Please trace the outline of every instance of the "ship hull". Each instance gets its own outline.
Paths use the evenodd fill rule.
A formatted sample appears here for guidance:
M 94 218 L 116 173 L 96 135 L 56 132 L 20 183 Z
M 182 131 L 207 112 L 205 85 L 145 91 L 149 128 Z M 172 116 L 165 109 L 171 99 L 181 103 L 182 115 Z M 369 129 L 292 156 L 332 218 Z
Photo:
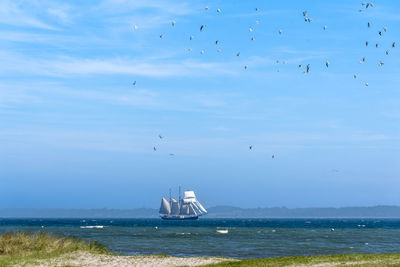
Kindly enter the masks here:
M 179 220 L 177 221 L 184 220 L 197 220 L 198 218 L 198 216 L 160 216 L 161 219 L 166 220 Z

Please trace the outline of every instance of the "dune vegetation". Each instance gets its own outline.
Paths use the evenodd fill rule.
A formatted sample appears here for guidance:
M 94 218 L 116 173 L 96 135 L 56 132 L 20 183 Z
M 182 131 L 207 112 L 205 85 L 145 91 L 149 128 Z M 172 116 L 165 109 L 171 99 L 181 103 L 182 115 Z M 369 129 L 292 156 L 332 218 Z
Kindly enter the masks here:
M 255 267 L 268 266 L 382 266 L 400 266 L 400 253 L 388 254 L 355 254 L 301 257 L 285 257 L 261 259 L 254 259 L 238 260 L 218 258 L 182 258 L 157 255 L 147 256 L 125 256 L 113 255 L 102 245 L 96 242 L 88 242 L 77 238 L 58 236 L 46 233 L 23 233 L 19 232 L 0 235 L 0 266 L 114 266 L 184 266 L 205 265 L 211 267 L 222 267 L 245 266 Z
M 25 233 L 20 232 L 16 233 L 7 233 L 0 236 L 0 266 L 18 265 L 23 263 L 26 264 L 42 259 L 46 259 L 56 257 L 60 255 L 74 252 L 81 251 L 99 254 L 107 254 L 108 252 L 104 246 L 96 242 L 88 242 L 71 237 L 65 237 L 53 235 L 46 233 Z

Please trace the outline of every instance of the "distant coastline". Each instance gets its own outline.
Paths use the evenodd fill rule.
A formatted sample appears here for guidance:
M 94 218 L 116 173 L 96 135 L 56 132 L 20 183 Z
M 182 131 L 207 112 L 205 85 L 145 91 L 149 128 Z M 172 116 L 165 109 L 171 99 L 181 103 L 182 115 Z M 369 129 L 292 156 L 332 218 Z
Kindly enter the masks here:
M 208 208 L 209 214 L 204 218 L 297 218 L 400 218 L 400 206 L 378 205 L 380 206 L 359 207 L 323 208 L 288 208 L 284 207 L 262 208 L 242 208 L 230 206 L 217 206 Z M 147 208 L 127 209 L 34 209 L 3 209 L 0 209 L 0 218 L 159 218 L 158 209 Z

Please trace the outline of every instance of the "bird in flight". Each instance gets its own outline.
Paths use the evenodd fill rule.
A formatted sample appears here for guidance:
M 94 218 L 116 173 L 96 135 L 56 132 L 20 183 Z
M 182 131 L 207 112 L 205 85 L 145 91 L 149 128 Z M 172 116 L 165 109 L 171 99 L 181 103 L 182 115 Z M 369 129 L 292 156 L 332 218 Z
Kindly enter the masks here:
M 201 25 L 200 30 L 200 31 L 204 31 L 202 30 L 207 26 L 205 25 Z
M 249 149 L 252 150 L 253 146 L 251 145 L 250 144 Z
M 161 40 L 163 38 L 163 34 L 161 34 L 159 36 Z
M 325 67 L 329 67 L 329 61 L 326 61 L 325 65 L 327 66 Z
M 155 147 L 153 147 L 153 150 L 156 151 L 158 149 Z
M 275 155 L 272 155 L 272 159 L 276 158 L 275 157 Z
M 163 137 L 162 135 L 158 135 L 158 136 L 161 140 Z
M 176 24 L 175 20 L 172 20 L 171 25 L 174 26 L 175 26 L 175 22 Z
M 133 83 L 133 86 L 136 86 L 136 79 Z

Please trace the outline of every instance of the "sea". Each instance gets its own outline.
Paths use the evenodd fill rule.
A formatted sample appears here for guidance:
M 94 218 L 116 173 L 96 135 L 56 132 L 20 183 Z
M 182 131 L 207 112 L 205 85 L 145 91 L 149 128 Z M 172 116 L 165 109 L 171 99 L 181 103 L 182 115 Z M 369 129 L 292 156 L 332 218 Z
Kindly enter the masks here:
M 111 252 L 122 255 L 161 254 L 184 257 L 195 256 L 219 256 L 233 258 L 257 258 L 357 253 L 389 253 L 400 252 L 400 219 L 210 219 L 204 218 L 194 221 L 164 221 L 160 219 L 32 219 L 4 219 L 0 220 L 0 233 L 13 232 L 46 232 L 59 235 L 76 237 L 89 241 L 97 241 L 106 246 Z

